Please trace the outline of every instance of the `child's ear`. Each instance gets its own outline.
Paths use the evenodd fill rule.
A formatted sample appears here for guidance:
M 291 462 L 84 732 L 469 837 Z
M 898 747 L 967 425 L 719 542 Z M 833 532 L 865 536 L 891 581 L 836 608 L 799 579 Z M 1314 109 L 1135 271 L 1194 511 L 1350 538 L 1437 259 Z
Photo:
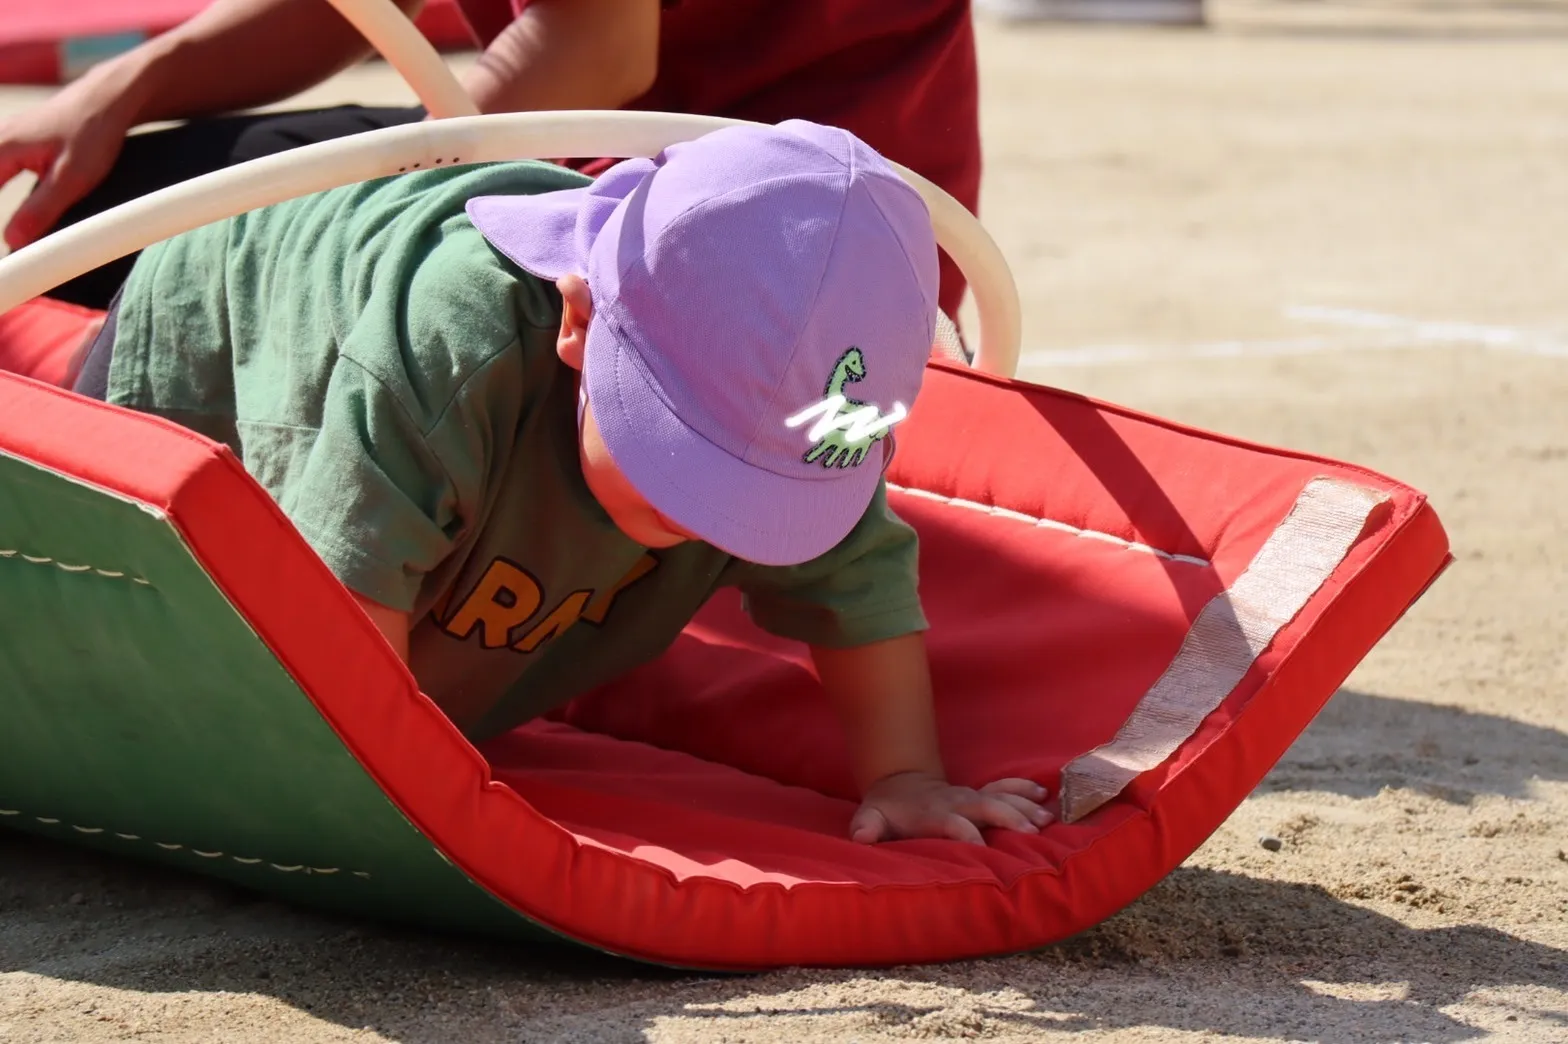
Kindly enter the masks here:
M 592 313 L 592 297 L 587 283 L 578 275 L 566 275 L 557 281 L 556 286 L 562 297 L 562 319 L 557 345 L 558 355 L 565 364 L 578 371 L 582 371 L 587 330 Z

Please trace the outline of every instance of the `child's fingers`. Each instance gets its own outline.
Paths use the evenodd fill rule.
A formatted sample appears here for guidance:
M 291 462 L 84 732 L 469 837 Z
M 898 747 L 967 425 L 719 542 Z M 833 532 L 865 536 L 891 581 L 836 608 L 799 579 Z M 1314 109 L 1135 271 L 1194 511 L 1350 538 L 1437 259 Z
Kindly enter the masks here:
M 951 840 L 959 842 L 984 846 L 986 843 L 976 824 L 964 815 L 954 813 L 945 816 L 942 822 L 942 835 Z
M 850 826 L 850 839 L 856 843 L 873 844 L 883 840 L 891 839 L 892 832 L 889 822 L 881 811 L 873 807 L 861 806 L 853 816 Z
M 1004 802 L 1023 813 L 1035 827 L 1043 827 L 1052 821 L 1053 817 L 1049 811 L 1028 798 L 1009 793 L 990 794 L 993 799 Z
M 976 825 L 991 826 L 1027 833 L 1038 833 L 1039 829 L 1025 812 L 1004 800 L 1001 795 L 980 795 L 978 800 L 967 802 L 961 810 L 962 815 Z
M 1005 778 L 988 784 L 981 788 L 981 792 L 987 794 L 1012 794 L 1036 802 L 1044 801 L 1049 795 L 1048 789 L 1030 780 L 1018 778 Z

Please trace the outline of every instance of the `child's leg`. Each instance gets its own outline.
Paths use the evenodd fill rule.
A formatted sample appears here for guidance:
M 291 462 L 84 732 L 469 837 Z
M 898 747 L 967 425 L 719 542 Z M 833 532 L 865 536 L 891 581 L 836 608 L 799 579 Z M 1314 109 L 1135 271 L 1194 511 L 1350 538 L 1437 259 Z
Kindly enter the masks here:
M 64 214 L 56 227 L 63 227 L 152 192 L 231 165 L 303 145 L 422 119 L 424 110 L 399 108 L 377 109 L 347 106 L 341 108 L 195 120 L 173 129 L 130 135 L 109 175 L 95 189 Z M 88 307 L 104 309 L 128 276 L 135 257 L 134 253 L 90 271 L 50 291 L 51 297 Z

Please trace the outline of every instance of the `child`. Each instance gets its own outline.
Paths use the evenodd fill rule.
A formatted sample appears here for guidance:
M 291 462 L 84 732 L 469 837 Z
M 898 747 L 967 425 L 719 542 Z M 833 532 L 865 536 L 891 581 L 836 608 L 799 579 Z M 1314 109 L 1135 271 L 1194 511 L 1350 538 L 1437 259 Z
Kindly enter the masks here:
M 918 393 L 935 326 L 937 251 L 924 203 L 875 152 L 847 132 L 793 120 L 780 126 L 727 128 L 649 159 L 623 161 L 595 180 L 541 163 L 498 164 L 415 173 L 310 196 L 192 231 L 142 253 L 86 363 L 77 389 L 129 408 L 158 413 L 230 444 L 409 665 L 422 688 L 471 737 L 494 735 L 662 653 L 717 587 L 739 586 L 758 625 L 811 646 L 822 684 L 844 722 L 863 801 L 850 827 L 856 841 L 938 835 L 982 844 L 981 825 L 1035 832 L 1046 820 L 1042 787 L 1004 779 L 978 792 L 946 783 L 939 757 L 917 589 L 915 533 L 889 511 L 881 477 L 897 426 Z

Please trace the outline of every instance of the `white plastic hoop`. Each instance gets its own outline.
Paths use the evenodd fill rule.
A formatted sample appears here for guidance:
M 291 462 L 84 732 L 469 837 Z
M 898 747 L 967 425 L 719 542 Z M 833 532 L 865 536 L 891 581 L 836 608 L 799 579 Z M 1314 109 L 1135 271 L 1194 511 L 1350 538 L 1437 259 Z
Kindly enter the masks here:
M 328 0 L 331 4 L 380 54 L 408 83 L 431 117 L 439 119 L 480 114 L 479 110 L 432 45 L 408 18 L 389 0 Z

